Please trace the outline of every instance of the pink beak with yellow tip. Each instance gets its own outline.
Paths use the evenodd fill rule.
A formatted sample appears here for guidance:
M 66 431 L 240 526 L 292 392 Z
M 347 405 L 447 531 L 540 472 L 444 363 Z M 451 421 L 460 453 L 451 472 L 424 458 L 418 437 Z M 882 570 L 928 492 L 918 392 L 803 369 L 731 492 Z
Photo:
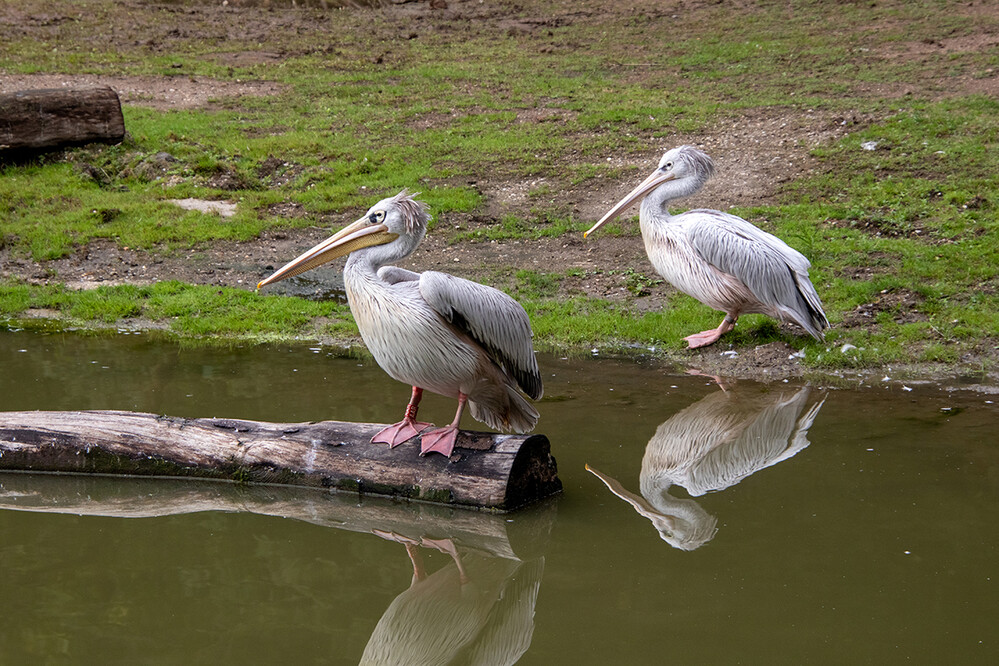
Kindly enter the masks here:
M 676 176 L 671 172 L 664 172 L 660 169 L 657 169 L 640 184 L 620 201 L 609 211 L 592 227 L 584 233 L 584 238 L 591 234 L 604 224 L 616 217 L 634 203 L 663 183 L 673 179 Z
M 333 260 L 365 247 L 388 243 L 398 238 L 398 234 L 390 232 L 384 224 L 371 224 L 368 217 L 363 217 L 289 262 L 270 276 L 258 283 L 257 289 L 275 282 L 298 275 Z

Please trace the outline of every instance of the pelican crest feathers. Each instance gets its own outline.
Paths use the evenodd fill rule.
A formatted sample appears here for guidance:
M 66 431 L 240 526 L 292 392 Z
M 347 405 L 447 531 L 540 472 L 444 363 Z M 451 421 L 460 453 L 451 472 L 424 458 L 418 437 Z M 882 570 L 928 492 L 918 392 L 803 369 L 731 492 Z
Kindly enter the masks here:
M 424 233 L 427 225 L 432 218 L 428 211 L 429 207 L 425 202 L 415 199 L 419 192 L 412 193 L 405 188 L 396 195 L 390 199 L 390 203 L 398 208 L 405 223 L 407 231 L 411 233 Z
M 677 153 L 676 158 L 684 161 L 696 176 L 699 185 L 702 185 L 710 179 L 714 174 L 714 166 L 713 161 L 710 156 L 693 146 L 689 145 L 683 145 L 676 149 Z

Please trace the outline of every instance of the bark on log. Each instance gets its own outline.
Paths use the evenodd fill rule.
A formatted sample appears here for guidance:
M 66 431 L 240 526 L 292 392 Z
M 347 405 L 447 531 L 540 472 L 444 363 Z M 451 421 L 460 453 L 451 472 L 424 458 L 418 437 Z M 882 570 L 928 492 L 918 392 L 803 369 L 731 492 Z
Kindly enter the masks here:
M 118 143 L 124 138 L 125 127 L 119 98 L 115 91 L 106 86 L 57 89 L 26 90 L 0 95 L 0 155 L 30 153 L 93 142 Z
M 384 425 L 327 421 L 312 423 L 271 423 L 245 420 L 212 418 L 190 419 L 124 411 L 0 412 L 0 470 L 175 477 L 199 477 L 250 483 L 271 483 L 335 489 L 501 511 L 509 511 L 561 491 L 561 484 L 547 438 L 539 434 L 523 436 L 461 431 L 454 454 L 448 459 L 436 453 L 422 458 L 415 440 L 391 449 L 386 445 L 369 443 L 372 436 Z
M 32 512 L 125 518 L 157 517 L 211 511 L 251 513 L 303 521 L 321 527 L 363 533 L 400 535 L 416 542 L 422 539 L 450 539 L 461 550 L 507 559 L 527 560 L 544 555 L 557 509 L 555 502 L 542 502 L 517 514 L 516 521 L 502 515 L 421 502 L 402 503 L 381 498 L 366 498 L 359 502 L 355 495 L 317 492 L 313 489 L 270 485 L 241 486 L 184 479 L 126 478 L 117 477 L 0 472 L 0 509 Z

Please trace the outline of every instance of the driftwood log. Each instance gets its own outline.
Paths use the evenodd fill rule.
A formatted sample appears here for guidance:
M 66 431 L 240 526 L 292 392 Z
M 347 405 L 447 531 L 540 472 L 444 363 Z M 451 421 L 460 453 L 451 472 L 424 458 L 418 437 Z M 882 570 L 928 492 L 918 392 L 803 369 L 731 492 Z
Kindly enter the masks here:
M 119 143 L 125 136 L 125 127 L 119 98 L 115 91 L 106 87 L 88 87 L 26 90 L 0 95 L 0 155 L 32 153 L 94 142 Z
M 248 483 L 281 484 L 333 489 L 507 512 L 562 490 L 547 437 L 537 434 L 524 436 L 460 431 L 455 452 L 448 459 L 436 453 L 421 458 L 416 440 L 392 448 L 369 440 L 384 425 L 327 421 L 312 423 L 272 423 L 233 419 L 209 418 L 190 419 L 121 411 L 32 411 L 24 412 L 0 412 L 0 470 L 42 472 L 208 478 Z

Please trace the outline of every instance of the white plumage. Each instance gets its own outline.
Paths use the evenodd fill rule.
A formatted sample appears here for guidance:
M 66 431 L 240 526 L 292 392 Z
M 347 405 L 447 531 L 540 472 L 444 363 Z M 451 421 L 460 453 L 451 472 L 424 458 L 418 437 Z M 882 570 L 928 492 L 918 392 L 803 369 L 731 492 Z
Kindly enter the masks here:
M 778 238 L 733 215 L 715 210 L 698 209 L 672 216 L 666 207 L 671 200 L 693 194 L 711 177 L 715 168 L 709 156 L 691 146 L 682 146 L 666 152 L 653 173 L 615 206 L 588 231 L 587 236 L 641 198 L 640 224 L 647 255 L 657 271 L 675 287 L 714 309 L 724 311 L 726 316 L 719 328 L 686 337 L 691 348 L 709 345 L 731 329 L 741 314 L 759 313 L 799 325 L 816 339 L 823 339 L 823 330 L 829 326 L 819 297 L 808 277 L 810 263 L 803 255 Z
M 421 452 L 437 451 L 449 456 L 455 442 L 460 419 L 466 400 L 474 418 L 498 430 L 522 433 L 533 429 L 540 415 L 520 392 L 536 400 L 544 392 L 533 349 L 530 322 L 524 309 L 509 296 L 493 288 L 436 271 L 417 273 L 389 265 L 410 255 L 423 239 L 430 218 L 425 205 L 404 190 L 398 195 L 375 204 L 361 219 L 306 252 L 260 283 L 258 287 L 294 275 L 349 253 L 343 273 L 350 307 L 364 342 L 380 366 L 392 377 L 413 386 L 413 396 L 403 420 L 384 430 L 372 439 L 395 446 L 421 433 Z M 459 400 L 456 417 L 450 426 L 423 433 L 431 424 L 414 421 L 423 389 Z
M 665 541 L 682 550 L 694 550 L 714 537 L 717 521 L 693 500 L 677 498 L 668 492 L 671 486 L 678 485 L 695 497 L 735 485 L 752 474 L 790 458 L 809 445 L 807 434 L 825 399 L 819 401 L 805 411 L 810 391 L 806 386 L 790 396 L 778 391 L 752 395 L 744 391 L 716 392 L 677 413 L 661 424 L 647 445 L 640 474 L 640 495 L 628 491 L 616 480 L 588 467 L 615 494 L 631 504 L 639 514 L 651 520 Z
M 503 559 L 470 552 L 461 555 L 461 569 L 456 560 L 430 575 L 416 573 L 410 587 L 396 597 L 375 627 L 359 663 L 366 666 L 384 665 L 431 666 L 442 664 L 467 664 L 471 666 L 503 666 L 516 663 L 530 646 L 534 628 L 534 613 L 544 565 L 543 558 L 526 562 Z M 415 550 L 410 549 L 410 557 L 419 557 Z

